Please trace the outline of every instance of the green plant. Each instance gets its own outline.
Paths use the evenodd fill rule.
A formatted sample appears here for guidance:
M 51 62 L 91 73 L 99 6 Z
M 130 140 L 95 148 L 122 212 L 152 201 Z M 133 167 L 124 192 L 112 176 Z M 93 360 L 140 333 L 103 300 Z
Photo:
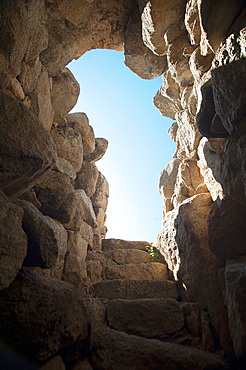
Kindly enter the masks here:
M 146 246 L 146 250 L 149 254 L 151 257 L 151 262 L 158 262 L 162 263 L 163 261 L 161 260 L 161 256 L 158 250 L 153 246 Z

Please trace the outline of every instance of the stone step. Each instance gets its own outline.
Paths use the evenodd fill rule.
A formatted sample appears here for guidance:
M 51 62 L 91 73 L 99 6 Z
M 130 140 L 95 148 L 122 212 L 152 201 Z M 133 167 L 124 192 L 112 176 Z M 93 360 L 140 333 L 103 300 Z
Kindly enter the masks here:
M 168 273 L 167 266 L 161 263 L 154 262 L 152 263 L 126 264 L 127 265 L 116 265 L 108 266 L 104 267 L 103 273 L 106 280 L 123 279 L 146 280 L 168 280 Z
M 176 333 L 184 329 L 185 323 L 184 315 L 182 309 L 177 300 L 170 298 L 144 298 L 146 299 L 124 300 L 120 299 L 114 300 L 107 306 L 106 316 L 109 327 L 113 329 L 148 338 L 165 339 L 172 334 Z
M 95 284 L 91 288 L 91 294 L 92 294 L 99 298 L 116 299 L 126 299 L 128 300 L 144 298 L 170 298 L 179 299 L 179 292 L 176 284 L 174 281 L 166 280 L 161 281 L 157 280 L 142 280 L 120 279 L 114 279 L 116 280 L 101 281 Z
M 104 252 L 105 253 L 105 257 L 110 259 L 117 263 L 118 264 L 122 264 L 137 263 L 135 264 L 142 263 L 151 262 L 151 258 L 150 254 L 144 251 L 136 249 L 115 249 Z
M 129 241 L 118 239 L 103 239 L 102 242 L 102 249 L 103 251 L 107 251 L 117 249 L 138 249 L 144 251 L 146 251 L 146 246 L 150 247 L 152 245 L 151 244 L 145 241 Z
M 149 339 L 143 338 L 133 335 L 129 335 L 123 332 L 113 330 L 109 328 L 100 328 L 94 331 L 90 361 L 93 369 L 112 370 L 124 370 L 128 369 L 141 370 L 145 369 L 158 370 L 172 370 L 183 369 L 187 370 L 194 369 L 198 370 L 207 369 L 225 369 L 227 368 L 219 356 L 192 347 L 159 341 L 155 339 Z

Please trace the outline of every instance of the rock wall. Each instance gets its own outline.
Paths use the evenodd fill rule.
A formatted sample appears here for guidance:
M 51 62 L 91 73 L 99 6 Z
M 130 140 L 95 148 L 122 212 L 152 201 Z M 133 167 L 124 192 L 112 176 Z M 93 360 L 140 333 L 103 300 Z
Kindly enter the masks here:
M 162 230 L 154 244 L 165 258 L 171 275 L 178 282 L 182 301 L 197 302 L 210 321 L 216 350 L 245 359 L 246 355 L 245 288 L 246 265 L 245 232 L 246 210 L 246 151 L 245 128 L 246 100 L 243 82 L 246 76 L 245 50 L 246 24 L 245 1 L 241 0 L 171 0 L 109 0 L 2 0 L 0 4 L 0 186 L 1 250 L 0 293 L 1 339 L 30 359 L 43 363 L 63 349 L 63 358 L 71 362 L 75 353 L 88 351 L 99 305 L 90 299 L 86 289 L 94 282 L 101 279 L 102 267 L 101 245 L 105 234 L 105 215 L 109 193 L 107 179 L 98 171 L 95 163 L 104 155 L 108 144 L 106 139 L 96 138 L 85 113 L 69 113 L 76 103 L 79 93 L 79 84 L 66 66 L 72 60 L 95 48 L 114 49 L 124 51 L 126 65 L 142 78 L 151 79 L 161 75 L 163 82 L 153 101 L 160 113 L 175 120 L 168 132 L 178 147 L 173 158 L 162 171 L 159 181 L 159 190 L 164 203 Z

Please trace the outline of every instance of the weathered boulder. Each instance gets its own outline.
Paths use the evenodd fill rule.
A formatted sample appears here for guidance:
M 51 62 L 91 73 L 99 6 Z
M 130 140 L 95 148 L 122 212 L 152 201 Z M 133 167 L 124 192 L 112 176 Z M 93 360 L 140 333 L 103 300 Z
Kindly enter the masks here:
M 142 25 L 141 20 L 140 13 L 138 8 L 136 8 L 131 15 L 128 22 L 126 30 L 124 34 L 124 54 L 125 58 L 124 62 L 126 66 L 139 76 L 144 79 L 152 79 L 157 77 L 161 75 L 164 71 L 166 67 L 166 57 L 162 56 L 162 57 L 156 55 L 143 43 L 142 36 Z
M 50 72 L 51 76 L 55 76 L 63 72 L 65 66 L 76 56 L 78 50 L 79 44 L 79 31 L 77 27 L 67 20 L 61 17 L 60 12 L 50 10 L 47 12 L 48 19 L 47 20 L 47 27 L 49 40 L 48 43 L 48 47 L 40 53 L 40 59 L 42 63 Z
M 232 200 L 228 195 L 222 199 L 217 199 L 213 204 L 207 221 L 208 225 L 208 237 L 209 247 L 214 254 L 215 254 L 223 267 L 226 260 L 235 258 L 236 257 L 246 255 L 246 248 L 245 244 L 246 236 L 245 222 L 246 216 L 246 208 Z
M 41 361 L 47 359 L 53 355 L 59 350 L 65 347 L 70 346 L 75 342 L 87 338 L 89 331 L 89 323 L 92 319 L 89 313 L 88 306 L 82 294 L 72 288 L 71 284 L 51 279 L 45 278 L 30 272 L 22 271 L 11 285 L 12 286 L 0 292 L 0 317 L 1 337 L 3 341 L 20 351 L 31 359 Z
M 192 367 L 200 370 L 207 368 L 222 369 L 227 367 L 218 356 L 198 349 L 186 346 L 163 342 L 156 340 L 143 338 L 106 328 L 100 328 L 95 331 L 92 346 L 92 363 L 94 368 L 109 369 L 115 370 L 119 368 L 119 363 L 122 369 L 130 368 L 133 363 L 136 370 L 140 370 L 146 368 L 159 370 L 161 365 L 163 370 L 174 370 L 180 368 L 190 370 Z
M 101 281 L 102 277 L 102 267 L 100 262 L 99 261 L 95 261 L 91 260 L 93 261 L 86 261 L 87 279 L 86 284 L 87 286 L 91 286 L 91 285 Z
M 189 37 L 190 41 L 192 45 L 199 45 L 200 43 L 201 33 L 199 16 L 198 5 L 198 0 L 188 0 L 186 5 L 185 18 L 185 24 Z
M 245 298 L 246 282 L 246 261 L 245 257 L 243 258 L 241 257 L 234 260 L 228 260 L 225 273 L 226 295 L 227 306 L 228 308 L 229 323 L 231 335 L 232 337 L 234 350 L 237 356 L 242 357 L 245 361 L 246 353 L 246 329 L 245 306 L 246 302 Z
M 57 355 L 50 360 L 44 365 L 39 369 L 44 370 L 50 370 L 54 369 L 61 370 L 65 370 L 66 368 L 65 364 L 61 356 Z
M 60 75 L 53 76 L 52 81 L 51 103 L 55 113 L 64 116 L 66 116 L 70 110 L 74 107 L 77 101 L 80 92 L 80 88 L 79 84 L 74 77 L 71 71 L 67 68 L 65 68 Z
M 109 186 L 107 181 L 103 174 L 99 171 L 95 192 L 91 198 L 92 203 L 95 211 L 99 208 L 102 208 L 104 211 L 105 212 L 107 208 L 109 193 Z
M 49 268 L 54 266 L 57 260 L 58 254 L 58 242 L 55 236 L 53 228 L 48 219 L 31 203 L 24 200 L 16 200 L 15 203 L 22 208 L 24 212 L 22 224 L 23 224 L 23 228 L 28 238 L 28 243 L 27 254 L 24 263 L 25 266 L 36 266 L 44 268 Z
M 12 78 L 10 82 L 9 89 L 17 99 L 22 100 L 26 99 L 25 98 L 25 95 L 21 85 L 17 79 L 16 78 Z
M 198 147 L 198 155 L 199 159 L 197 163 L 200 169 L 201 175 L 203 176 L 204 180 L 205 183 L 210 193 L 213 200 L 214 202 L 218 197 L 221 199 L 223 195 L 223 190 L 220 183 L 216 180 L 213 174 L 213 173 L 212 169 L 217 165 L 214 163 L 218 163 L 218 156 L 217 152 L 210 143 L 212 142 L 207 139 L 207 138 L 203 137 L 200 142 L 199 146 Z M 207 163 L 206 158 L 206 152 L 209 151 L 209 164 Z M 211 166 L 212 162 L 214 164 Z M 218 140 L 222 140 L 220 139 L 215 139 Z
M 56 158 L 56 149 L 52 139 L 47 131 L 39 121 L 21 102 L 5 93 L 0 91 L 0 119 L 1 123 L 0 128 L 0 164 L 2 169 L 0 176 L 0 186 L 7 195 L 15 196 L 19 196 L 29 189 L 55 164 Z
M 75 193 L 76 205 L 76 209 L 73 217 L 72 217 L 70 222 L 65 224 L 64 226 L 68 229 L 73 230 L 77 230 L 79 231 L 82 224 L 82 222 L 84 222 L 93 228 L 95 228 L 98 226 L 95 212 L 94 212 L 90 198 L 85 194 L 84 190 L 80 189 L 76 189 L 74 195 Z
M 165 167 L 162 171 L 159 178 L 159 192 L 162 198 L 165 199 L 171 198 L 174 192 L 175 182 L 176 184 L 176 178 L 178 173 L 178 169 L 180 164 L 180 159 L 176 158 L 170 161 Z
M 124 279 L 142 280 L 140 279 L 149 280 L 168 280 L 168 275 L 167 266 L 161 263 L 141 263 L 137 264 L 117 265 L 112 264 L 111 265 L 109 261 L 107 267 L 107 262 L 104 269 L 105 279 Z
M 121 249 L 117 250 L 109 250 L 106 254 L 107 258 L 111 259 L 115 262 L 120 265 L 123 264 L 136 263 L 142 263 L 151 262 L 151 258 L 150 254 L 144 251 L 139 250 L 135 249 L 127 249 L 123 250 Z
M 163 338 L 182 329 L 184 325 L 184 316 L 178 302 L 175 300 L 170 298 L 166 299 L 160 298 L 144 298 L 146 299 L 124 300 L 114 300 L 107 306 L 107 319 L 109 326 L 113 329 L 125 332 L 129 334 L 136 334 L 148 338 Z
M 246 63 L 245 59 L 246 55 L 245 47 L 246 41 L 246 28 L 244 28 L 237 33 L 232 34 L 223 42 L 216 53 L 211 72 L 213 84 L 213 92 L 215 108 L 216 111 L 222 120 L 223 127 L 231 134 L 238 121 L 245 116 L 246 112 L 245 100 L 246 98 L 244 89 L 241 89 L 241 81 L 246 77 Z M 238 1 L 239 4 L 242 1 Z
M 183 284 L 184 289 L 180 292 L 185 300 L 198 301 L 202 308 L 208 311 L 213 325 L 218 335 L 222 345 L 227 351 L 231 352 L 231 345 L 226 308 L 220 287 L 217 274 L 219 267 L 216 257 L 210 250 L 208 244 L 208 233 L 207 220 L 212 204 L 211 196 L 207 193 L 194 196 L 188 199 L 182 203 L 172 211 L 167 213 L 163 223 L 162 232 L 157 239 L 155 245 L 165 257 L 167 263 L 176 280 Z
M 81 138 L 80 134 L 73 129 L 69 127 L 55 127 L 57 128 L 52 128 L 51 133 L 52 136 L 57 148 L 57 152 L 58 156 L 63 158 L 67 160 L 73 167 L 74 171 L 77 172 L 81 169 L 83 158 L 83 147 Z
M 27 237 L 25 233 L 22 228 L 22 221 L 24 212 L 22 208 L 15 204 L 11 203 L 5 195 L 0 190 L 0 218 L 1 222 L 0 245 L 0 259 L 1 263 L 0 274 L 0 290 L 7 288 L 11 284 L 18 273 L 22 266 L 27 253 Z
M 84 157 L 85 160 L 90 163 L 93 163 L 97 161 L 103 157 L 106 151 L 108 146 L 108 142 L 106 139 L 102 138 L 96 138 L 95 141 L 95 150 L 91 153 L 85 156 Z
M 89 246 L 92 247 L 93 243 L 93 237 L 94 233 L 93 232 L 93 228 L 85 222 L 83 221 L 81 224 L 79 231 L 80 235 L 81 233 L 82 238 L 86 240 L 87 241 Z
M 172 298 L 177 299 L 179 298 L 179 294 L 176 283 L 172 281 L 166 280 L 161 281 L 155 280 L 144 280 L 122 279 L 114 279 L 116 280 L 101 281 L 95 284 L 91 288 L 91 292 L 95 294 L 98 298 L 119 299 L 126 299 L 128 300 L 146 298 Z
M 41 62 L 40 62 L 38 57 L 33 60 L 26 63 L 22 62 L 21 67 L 21 72 L 18 76 L 18 80 L 20 83 L 23 89 L 25 94 L 32 92 L 35 88 L 37 84 L 37 82 L 41 72 L 42 66 Z
M 80 40 L 79 49 L 77 54 L 77 58 L 82 55 L 87 51 L 93 49 L 111 49 L 121 51 L 123 51 L 124 33 L 129 17 L 136 5 L 136 2 L 131 0 L 127 0 L 123 2 L 119 2 L 118 0 L 110 0 L 106 2 L 102 0 L 96 1 L 91 1 L 83 2 L 83 7 L 80 6 L 82 5 L 79 1 L 79 11 L 78 8 L 78 1 L 65 0 L 63 9 L 65 13 L 69 15 L 69 17 L 73 23 L 77 24 L 80 31 Z M 72 14 L 72 18 L 70 18 L 70 14 Z
M 233 0 L 229 2 L 225 0 L 221 0 L 214 2 L 211 0 L 207 1 L 203 0 L 198 3 L 200 19 L 201 35 L 201 47 L 203 55 L 204 55 L 211 50 L 215 53 L 220 44 L 227 36 L 229 32 L 231 26 L 235 20 L 240 14 L 245 4 L 243 0 Z
M 83 288 L 85 285 L 87 277 L 86 266 L 85 260 L 87 252 L 87 243 L 81 236 L 78 232 L 68 231 L 68 237 L 67 252 L 65 258 L 62 281 L 63 280 L 72 284 L 79 289 Z
M 76 176 L 76 173 L 71 163 L 69 163 L 66 159 L 61 157 L 57 157 L 56 163 L 54 169 L 55 170 L 69 176 L 72 180 L 75 180 Z
M 71 127 L 81 135 L 83 146 L 83 151 L 84 155 L 87 155 L 91 153 L 95 150 L 95 138 L 93 129 L 89 124 L 89 120 L 86 114 L 84 113 L 72 113 L 66 116 L 67 124 L 70 128 Z
M 51 79 L 47 70 L 43 66 L 37 80 L 37 83 L 33 91 L 27 94 L 31 102 L 30 110 L 36 115 L 37 115 L 39 119 L 47 130 L 50 131 L 52 125 L 54 114 L 53 108 L 51 104 Z
M 168 49 L 167 56 L 168 68 L 171 73 L 173 78 L 179 83 L 180 87 L 185 87 L 193 84 L 194 80 L 192 73 L 189 67 L 189 56 L 193 53 L 194 47 L 190 45 L 187 35 L 184 33 L 178 38 L 170 42 Z
M 86 193 L 88 197 L 92 197 L 95 192 L 96 188 L 99 172 L 95 164 L 94 163 L 90 163 L 84 160 L 83 161 L 82 166 L 80 171 L 77 174 L 77 176 L 75 180 L 75 188 L 79 189 L 83 189 Z
M 57 242 L 58 250 L 58 256 L 55 264 L 53 267 L 44 269 L 42 268 L 37 267 L 31 268 L 30 269 L 36 273 L 45 277 L 55 279 L 62 280 L 63 271 L 64 267 L 64 262 L 65 256 L 67 252 L 67 240 L 68 238 L 67 233 L 63 225 L 58 221 L 51 218 L 47 216 L 45 216 L 53 230 Z
M 68 176 L 64 174 L 52 171 L 45 176 L 38 183 L 34 188 L 37 198 L 41 204 L 40 211 L 44 214 L 56 219 L 62 223 L 66 223 L 70 222 L 74 215 L 76 210 L 77 204 L 76 194 Z
M 160 0 L 152 0 L 148 2 L 139 0 L 138 3 L 142 21 L 142 37 L 145 45 L 149 47 L 152 52 L 158 55 L 164 55 L 167 51 L 167 47 L 164 41 L 164 35 L 170 26 L 175 25 L 173 24 L 179 25 L 180 21 L 184 18 L 186 1 L 182 0 L 177 0 L 165 2 L 165 4 Z
M 113 249 L 137 249 L 141 250 L 146 251 L 146 247 L 150 247 L 151 246 L 148 242 L 142 241 L 130 241 L 118 239 L 104 239 L 102 242 L 102 249 L 105 251 Z

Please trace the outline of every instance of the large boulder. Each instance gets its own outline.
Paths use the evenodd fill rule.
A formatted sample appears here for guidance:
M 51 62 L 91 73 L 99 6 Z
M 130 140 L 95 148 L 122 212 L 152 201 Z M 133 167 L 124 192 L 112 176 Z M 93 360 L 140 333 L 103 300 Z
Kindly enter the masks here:
M 134 249 L 124 249 L 126 250 L 118 249 L 120 250 L 115 249 L 117 250 L 112 250 L 107 252 L 106 254 L 107 258 L 111 259 L 118 264 L 140 263 L 152 262 L 151 261 L 151 257 L 149 253 L 140 250 Z
M 2 169 L 0 176 L 0 186 L 7 195 L 15 196 L 19 196 L 29 189 L 55 164 L 56 158 L 56 149 L 53 141 L 50 135 L 37 118 L 21 102 L 5 93 L 0 91 L 0 144 L 0 164 Z
M 156 55 L 143 43 L 142 36 L 142 27 L 140 13 L 138 8 L 136 8 L 131 15 L 128 22 L 126 30 L 124 34 L 124 53 L 125 57 L 124 64 L 128 67 L 135 73 L 139 76 L 144 79 L 152 79 L 157 77 L 161 75 L 164 71 L 166 67 L 166 57 L 162 56 L 162 57 Z
M 65 68 L 60 75 L 53 76 L 52 81 L 52 85 L 51 102 L 55 113 L 63 116 L 67 115 L 70 110 L 74 107 L 77 101 L 80 92 L 80 88 L 79 84 L 74 77 L 71 71 L 67 68 Z
M 99 172 L 95 164 L 93 163 L 88 162 L 84 160 L 82 164 L 81 170 L 77 173 L 77 176 L 75 180 L 75 188 L 78 189 L 82 189 L 86 192 L 87 196 L 91 198 L 95 192 L 98 178 L 99 174 Z
M 150 247 L 151 246 L 148 242 L 144 241 L 130 241 L 118 239 L 104 239 L 102 242 L 102 249 L 105 251 L 113 249 L 137 249 L 141 250 L 146 251 L 146 247 Z
M 68 283 L 42 277 L 31 272 L 26 271 L 22 271 L 11 285 L 10 287 L 2 291 L 0 295 L 0 325 L 1 339 L 8 344 L 20 351 L 30 359 L 40 361 L 47 359 L 56 353 L 61 349 L 72 345 L 77 341 L 88 338 L 91 317 L 88 311 L 88 307 L 83 295 L 76 290 Z
M 106 152 L 108 146 L 108 142 L 106 139 L 102 138 L 96 138 L 95 141 L 95 150 L 89 154 L 85 156 L 84 157 L 85 160 L 90 163 L 94 163 L 102 158 Z
M 141 263 L 137 264 L 117 265 L 106 261 L 106 266 L 104 269 L 105 279 L 128 279 L 139 280 L 143 279 L 148 280 L 168 280 L 168 275 L 167 266 L 161 263 Z
M 83 158 L 83 147 L 81 138 L 80 134 L 73 129 L 69 127 L 56 127 L 51 130 L 51 134 L 55 143 L 57 148 L 57 152 L 58 156 L 62 158 L 67 160 L 73 167 L 74 171 L 77 172 L 81 169 Z
M 49 268 L 55 265 L 58 255 L 58 242 L 55 236 L 54 231 L 52 226 L 46 217 L 31 203 L 24 200 L 15 200 L 16 204 L 21 207 L 24 211 L 23 220 L 23 228 L 28 238 L 28 244 L 27 255 L 24 262 L 24 266 L 36 266 L 44 268 Z
M 245 243 L 246 237 L 245 221 L 246 217 L 246 208 L 232 200 L 228 195 L 222 199 L 217 199 L 213 204 L 207 221 L 208 223 L 208 237 L 209 247 L 214 254 L 216 255 L 222 266 L 224 266 L 226 260 L 246 255 L 246 247 Z
M 68 250 L 66 254 L 65 259 L 63 274 L 62 280 L 63 280 L 72 284 L 77 288 L 81 289 L 85 286 L 87 275 L 85 259 L 87 254 L 87 247 L 88 243 L 81 236 L 78 232 L 68 231 L 68 244 L 67 248 Z
M 184 201 L 172 211 L 168 212 L 165 217 L 163 224 L 162 233 L 157 237 L 156 246 L 164 256 L 169 267 L 175 278 L 183 287 L 181 294 L 185 300 L 194 301 L 198 301 L 201 307 L 209 312 L 213 327 L 214 326 L 223 347 L 227 351 L 232 351 L 230 335 L 228 325 L 228 319 L 223 297 L 218 278 L 219 265 L 216 256 L 210 251 L 208 243 L 208 230 L 207 221 L 212 203 L 211 197 L 209 193 L 194 196 Z
M 162 298 L 144 298 L 146 299 L 126 300 L 114 300 L 107 306 L 107 319 L 109 326 L 113 329 L 126 332 L 129 334 L 136 334 L 148 338 L 163 338 L 182 329 L 184 325 L 184 316 L 181 308 L 176 300 L 170 298 L 166 299 Z
M 94 284 L 91 290 L 98 298 L 119 299 L 125 299 L 129 300 L 133 299 L 150 298 L 172 298 L 177 299 L 179 298 L 179 294 L 177 286 L 175 282 L 168 280 L 144 280 L 122 279 L 114 279 L 116 280 L 102 281 Z
M 22 228 L 22 221 L 24 212 L 22 208 L 15 204 L 11 203 L 5 195 L 0 190 L 0 218 L 1 222 L 0 245 L 0 261 L 1 265 L 0 272 L 0 290 L 7 288 L 11 284 L 18 273 L 22 266 L 27 253 L 27 237 L 25 233 Z
M 134 363 L 135 370 L 140 370 L 145 368 L 158 370 L 160 367 L 164 370 L 186 369 L 189 370 L 193 368 L 200 370 L 207 368 L 220 369 L 227 368 L 220 358 L 213 354 L 191 347 L 158 341 L 153 339 L 147 339 L 106 328 L 100 328 L 95 331 L 92 346 L 92 363 L 94 368 L 109 369 L 115 370 L 119 369 L 119 363 L 122 369 L 130 369 Z
M 70 182 L 70 178 L 66 175 L 58 172 L 50 171 L 42 180 L 38 182 L 34 189 L 38 200 L 41 204 L 40 210 L 43 214 L 51 217 L 56 219 L 62 223 L 69 223 L 74 216 L 76 210 L 77 204 L 76 194 L 74 189 Z
M 149 47 L 151 51 L 157 55 L 164 55 L 167 51 L 167 47 L 164 40 L 164 36 L 169 27 L 173 25 L 179 25 L 180 21 L 184 18 L 186 1 L 182 0 L 167 1 L 164 3 L 160 0 L 152 0 L 147 2 L 145 1 L 138 0 L 139 8 L 141 16 L 142 22 L 142 35 L 145 45 Z
M 70 114 L 66 116 L 67 124 L 70 128 L 71 127 L 81 135 L 83 146 L 83 151 L 84 155 L 87 155 L 91 153 L 95 150 L 95 138 L 93 129 L 89 124 L 89 120 L 86 114 L 84 113 L 70 113 Z

